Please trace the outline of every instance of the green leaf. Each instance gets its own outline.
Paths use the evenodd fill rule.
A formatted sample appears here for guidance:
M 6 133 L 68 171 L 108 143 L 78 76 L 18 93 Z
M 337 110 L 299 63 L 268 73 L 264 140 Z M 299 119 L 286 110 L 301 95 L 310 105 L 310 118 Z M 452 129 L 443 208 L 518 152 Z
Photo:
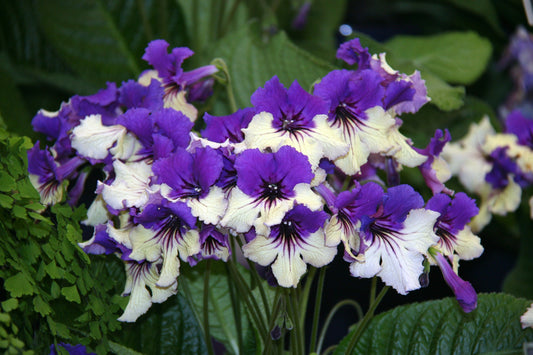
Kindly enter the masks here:
M 485 70 L 491 55 L 492 48 L 489 41 L 472 32 L 451 32 L 437 35 L 424 37 L 416 36 L 397 36 L 385 43 L 387 48 L 388 58 L 392 67 L 402 72 L 409 73 L 414 69 L 419 70 L 428 87 L 428 94 L 432 99 L 432 103 L 442 110 L 448 111 L 459 108 L 462 104 L 462 98 L 464 94 L 464 87 L 451 87 L 448 83 L 469 85 L 477 80 Z
M 298 45 L 316 56 L 324 59 L 330 61 L 334 60 L 337 47 L 337 40 L 335 35 L 338 31 L 339 26 L 345 18 L 345 13 L 347 4 L 347 0 L 316 0 L 313 1 L 306 19 L 305 27 L 301 30 L 292 30 L 288 33 L 293 41 Z M 291 23 L 294 16 L 291 16 Z
M 137 351 L 147 354 L 202 354 L 207 353 L 202 331 L 194 315 L 193 311 L 184 297 L 178 294 L 169 299 L 162 304 L 154 304 L 148 313 L 135 323 L 137 324 L 125 325 L 122 332 L 123 336 L 121 343 Z
M 0 171 L 0 191 L 5 192 L 10 192 L 16 188 L 16 183 L 13 177 L 5 171 Z
M 464 84 L 471 84 L 484 72 L 491 55 L 492 47 L 489 41 L 473 32 L 452 32 L 437 35 L 424 37 L 416 36 L 396 36 L 385 44 L 394 53 L 396 61 L 408 61 L 421 70 L 430 72 L 449 83 Z
M 61 289 L 61 293 L 64 297 L 65 295 L 66 300 L 73 302 L 80 303 L 81 301 L 76 285 L 71 285 L 73 286 L 64 287 Z
M 143 355 L 143 354 L 122 345 L 121 344 L 110 341 L 109 344 L 110 349 L 114 354 L 119 355 Z
M 261 39 L 257 24 L 243 28 L 227 36 L 217 44 L 212 53 L 216 56 L 222 58 L 227 63 L 233 86 L 238 108 L 250 106 L 250 97 L 252 93 L 275 75 L 288 87 L 296 78 L 304 89 L 308 90 L 314 82 L 322 77 L 335 67 L 297 47 L 288 39 L 286 34 L 281 32 L 265 41 Z
M 40 313 L 43 317 L 48 315 L 52 313 L 52 310 L 49 304 L 42 299 L 42 297 L 38 296 L 33 299 L 33 304 L 36 312 Z
M 32 280 L 27 277 L 23 272 L 19 272 L 5 280 L 4 287 L 10 293 L 11 297 L 20 297 L 24 295 L 33 295 L 34 291 Z
M 449 298 L 441 300 L 423 302 L 397 307 L 392 310 L 376 316 L 363 333 L 352 354 L 461 354 L 484 354 L 488 353 L 514 351 L 520 349 L 525 341 L 533 341 L 533 329 L 522 330 L 519 319 L 529 306 L 531 301 L 516 298 L 507 294 L 479 294 L 477 309 L 467 315 L 463 312 L 455 299 Z M 344 338 L 336 349 L 334 354 L 345 354 L 350 338 L 350 334 Z
M 9 131 L 18 133 L 19 134 L 32 134 L 33 132 L 31 126 L 31 116 L 26 107 L 21 93 L 12 79 L 11 73 L 6 70 L 4 66 L 0 66 L 0 113 Z
M 88 81 L 95 83 L 102 84 L 108 81 L 122 81 L 140 73 L 137 57 L 133 54 L 124 36 L 120 31 L 116 20 L 100 1 L 83 0 L 71 2 L 59 0 L 37 0 L 36 5 L 37 16 L 42 29 L 47 39 L 70 67 Z
M 12 206 L 14 199 L 11 197 L 7 195 L 0 193 L 0 206 L 3 208 L 10 209 Z
M 11 311 L 17 308 L 19 304 L 17 299 L 15 298 L 11 298 L 7 300 L 2 302 L 1 304 L 2 306 L 2 310 L 9 313 Z
M 189 45 L 195 52 L 210 51 L 208 46 L 224 36 L 229 31 L 238 28 L 243 25 L 249 20 L 246 7 L 242 1 L 236 0 L 219 1 L 215 0 L 193 1 L 183 0 L 176 0 L 183 12 L 186 28 L 190 41 Z

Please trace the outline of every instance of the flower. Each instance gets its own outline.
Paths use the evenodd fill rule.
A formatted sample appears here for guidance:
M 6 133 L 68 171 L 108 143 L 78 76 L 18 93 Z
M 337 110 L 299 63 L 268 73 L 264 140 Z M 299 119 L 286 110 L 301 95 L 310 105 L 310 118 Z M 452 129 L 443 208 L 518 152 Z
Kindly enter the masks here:
M 311 209 L 316 210 L 322 208 L 322 200 L 311 189 L 310 183 L 314 176 L 311 170 L 311 166 L 306 156 L 289 146 L 282 146 L 276 153 L 263 153 L 256 149 L 246 150 L 237 156 L 234 167 L 237 173 L 237 186 L 230 191 L 227 211 L 220 222 L 222 226 L 230 228 L 236 232 L 241 233 L 248 232 L 252 226 L 256 228 L 258 234 L 268 235 L 268 227 L 281 223 L 285 214 L 293 207 L 295 202 L 305 205 Z
M 182 68 L 183 61 L 193 55 L 193 51 L 185 47 L 180 47 L 172 49 L 171 53 L 167 53 L 169 44 L 164 40 L 155 40 L 149 43 L 142 58 L 154 67 L 157 73 L 157 79 L 160 80 L 164 89 L 164 107 L 170 107 L 183 113 L 193 121 L 195 121 L 197 116 L 197 109 L 187 101 L 187 95 L 195 91 L 196 84 L 218 71 L 214 65 L 208 65 L 189 71 L 184 71 Z M 152 73 L 149 72 L 144 74 L 148 78 L 140 78 L 140 82 L 153 78 Z
M 245 137 L 244 142 L 249 149 L 256 148 L 263 150 L 269 148 L 276 153 L 282 146 L 290 146 L 307 156 L 314 172 L 322 158 L 334 159 L 345 154 L 348 148 L 341 138 L 341 130 L 329 126 L 326 121 L 327 105 L 325 101 L 304 91 L 296 80 L 287 90 L 280 82 L 277 76 L 265 83 L 265 88 L 260 88 L 251 96 L 251 101 L 257 113 L 243 131 Z
M 297 287 L 299 280 L 306 270 L 306 262 L 316 267 L 321 267 L 331 262 L 337 252 L 337 247 L 325 245 L 323 225 L 327 218 L 327 214 L 322 211 L 313 211 L 302 205 L 296 204 L 294 208 L 287 212 L 280 223 L 270 227 L 269 235 L 258 235 L 252 240 L 243 246 L 244 256 L 257 263 L 264 266 L 271 265 L 272 271 L 279 285 L 283 287 Z
M 419 276 L 424 272 L 423 264 L 424 256 L 429 247 L 437 243 L 438 237 L 432 230 L 439 213 L 422 208 L 424 203 L 422 197 L 408 185 L 399 185 L 388 189 L 377 206 L 377 212 L 371 215 L 363 215 L 359 217 L 360 225 L 357 229 L 361 244 L 360 251 L 364 256 L 364 261 L 360 258 L 352 259 L 349 255 L 345 255 L 346 259 L 351 262 L 350 271 L 353 276 L 360 277 L 369 277 L 378 276 L 388 285 L 393 286 L 401 295 L 420 287 Z

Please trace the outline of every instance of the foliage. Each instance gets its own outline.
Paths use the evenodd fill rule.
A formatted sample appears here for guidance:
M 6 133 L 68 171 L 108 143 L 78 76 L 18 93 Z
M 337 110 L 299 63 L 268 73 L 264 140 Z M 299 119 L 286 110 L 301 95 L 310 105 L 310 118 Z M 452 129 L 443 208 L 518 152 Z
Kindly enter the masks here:
M 121 327 L 116 319 L 121 307 L 112 299 L 120 290 L 121 280 L 109 276 L 111 264 L 98 261 L 91 263 L 88 257 L 77 245 L 82 235 L 80 221 L 85 218 L 85 209 L 80 207 L 73 210 L 69 205 L 57 205 L 42 214 L 44 207 L 39 202 L 39 195 L 28 179 L 26 151 L 32 146 L 28 138 L 12 136 L 4 130 L 0 130 L 1 181 L 0 186 L 0 224 L 3 241 L 0 246 L 0 277 L 3 281 L 2 302 L 3 319 L 2 346 L 9 353 L 16 349 L 31 349 L 37 353 L 45 353 L 50 345 L 65 340 L 96 346 L 101 352 L 107 349 L 107 334 Z

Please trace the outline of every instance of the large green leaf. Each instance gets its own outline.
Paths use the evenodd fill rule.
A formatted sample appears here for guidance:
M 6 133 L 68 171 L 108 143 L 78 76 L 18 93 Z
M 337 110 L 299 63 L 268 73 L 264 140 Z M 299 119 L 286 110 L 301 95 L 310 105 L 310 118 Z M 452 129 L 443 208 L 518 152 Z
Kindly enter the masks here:
M 290 19 L 291 23 L 287 28 L 290 38 L 298 45 L 313 54 L 319 57 L 330 61 L 334 59 L 337 46 L 336 34 L 340 25 L 344 19 L 347 5 L 347 0 L 315 0 L 312 3 L 303 28 L 301 30 L 291 29 L 292 22 L 294 15 Z
M 491 55 L 492 48 L 489 41 L 472 32 L 452 32 L 431 36 L 424 37 L 406 36 L 397 36 L 385 43 L 392 68 L 408 73 L 415 69 L 419 70 L 428 88 L 428 94 L 432 99 L 432 103 L 441 109 L 447 111 L 459 108 L 463 102 L 464 88 L 450 86 L 449 84 L 461 84 L 466 85 L 471 84 L 477 80 L 485 70 Z
M 201 329 L 188 303 L 182 296 L 178 294 L 162 304 L 154 304 L 147 314 L 139 319 L 135 324 L 127 324 L 123 326 L 122 335 L 122 344 L 131 348 L 144 354 L 188 354 L 193 355 L 206 353 L 206 348 Z M 116 354 L 126 353 L 117 347 Z
M 238 341 L 238 337 L 244 338 L 247 321 L 244 307 L 240 310 L 242 329 L 242 333 L 238 336 L 237 331 L 238 331 L 231 298 L 228 276 L 229 272 L 223 262 L 212 262 L 210 271 L 208 296 L 209 298 L 209 327 L 211 336 L 224 344 L 230 353 L 239 354 Z M 182 276 L 180 276 L 181 284 L 185 293 L 196 313 L 197 319 L 203 320 L 203 304 L 205 263 L 201 263 L 192 268 L 184 265 Z M 271 308 L 274 296 L 274 293 L 264 280 L 263 285 Z M 261 309 L 264 309 L 264 305 L 261 299 L 257 286 L 252 292 Z M 248 270 L 242 267 L 238 267 L 239 271 L 248 283 L 250 279 L 250 274 Z M 236 295 L 242 299 L 245 295 Z
M 480 294 L 478 300 L 478 308 L 469 314 L 464 314 L 454 298 L 412 304 L 401 306 L 375 317 L 362 335 L 352 354 L 464 354 L 513 353 L 521 348 L 523 343 L 533 340 L 533 329 L 522 330 L 519 319 L 532 302 L 525 299 L 518 299 L 508 294 Z M 334 354 L 345 354 L 350 338 L 350 333 L 337 347 Z
M 230 31 L 240 27 L 248 21 L 247 14 L 247 8 L 243 2 L 239 0 L 220 1 L 216 0 L 191 1 L 187 0 L 174 0 L 181 6 L 184 16 L 186 28 L 189 35 L 191 49 L 198 52 L 209 50 L 210 45 Z
M 504 33 L 501 27 L 496 9 L 491 0 L 464 1 L 462 0 L 446 0 L 455 6 L 471 13 L 484 19 L 499 35 Z
M 326 62 L 317 58 L 293 44 L 283 31 L 270 38 L 262 39 L 257 25 L 251 25 L 243 28 L 238 31 L 228 35 L 218 43 L 212 53 L 216 56 L 222 58 L 227 63 L 233 86 L 238 107 L 245 107 L 250 105 L 250 95 L 276 74 L 285 85 L 290 85 L 296 78 L 303 89 L 309 89 L 313 83 L 335 68 Z
M 117 82 L 137 76 L 146 64 L 141 59 L 143 51 L 149 41 L 161 37 L 166 39 L 173 45 L 182 45 L 184 41 L 181 13 L 179 7 L 173 2 L 146 0 L 139 1 L 117 0 L 110 1 L 94 0 L 69 1 L 61 0 L 37 0 L 37 17 L 45 36 L 69 67 L 89 82 L 102 86 L 107 81 Z

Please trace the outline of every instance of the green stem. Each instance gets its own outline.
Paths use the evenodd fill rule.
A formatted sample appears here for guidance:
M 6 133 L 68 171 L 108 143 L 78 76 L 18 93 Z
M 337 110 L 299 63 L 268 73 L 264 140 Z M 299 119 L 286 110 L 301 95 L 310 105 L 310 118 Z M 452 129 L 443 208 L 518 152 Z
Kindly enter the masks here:
M 209 281 L 211 265 L 211 259 L 206 260 L 206 265 L 204 277 L 203 308 L 203 314 L 204 332 L 208 353 L 209 355 L 213 355 L 214 353 L 213 347 L 210 334 L 209 319 Z
M 271 348 L 273 341 L 272 337 L 271 337 L 270 333 L 273 329 L 277 318 L 280 311 L 282 307 L 281 306 L 283 302 L 283 298 L 281 296 L 281 289 L 279 286 L 276 290 L 276 292 L 274 300 L 272 313 L 271 313 L 268 326 L 269 335 L 265 345 L 264 354 L 270 354 Z
M 288 308 L 288 312 L 292 322 L 293 322 L 291 331 L 291 340 L 290 344 L 291 354 L 298 355 L 302 355 L 303 351 L 301 347 L 300 337 L 301 329 L 299 322 L 299 316 L 296 304 L 295 293 L 293 289 L 289 289 L 291 290 L 286 290 L 286 296 L 288 300 L 287 304 Z
M 304 325 L 309 296 L 310 290 L 317 271 L 317 269 L 313 267 L 312 267 L 309 272 L 306 278 L 305 284 L 302 291 L 300 288 L 296 288 L 297 292 L 301 292 L 301 296 L 299 296 L 302 312 L 300 314 L 300 323 Z
M 357 328 L 351 339 L 346 351 L 346 354 L 351 354 L 357 343 L 361 335 L 374 315 L 375 310 L 390 287 L 391 286 L 384 286 L 369 308 L 363 319 Z
M 373 277 L 371 280 L 370 296 L 369 300 L 369 304 L 372 304 L 374 301 L 376 296 L 377 282 L 377 277 Z
M 267 331 L 266 326 L 264 320 L 261 316 L 261 312 L 254 297 L 249 288 L 236 268 L 232 261 L 228 261 L 229 269 L 231 273 L 231 277 L 235 279 L 236 283 L 235 283 L 243 299 L 251 317 L 255 324 L 258 331 L 263 337 L 267 336 Z
M 311 336 L 310 351 L 316 350 L 315 346 L 316 344 L 316 340 L 318 329 L 318 325 L 321 306 L 323 291 L 326 271 L 326 267 L 322 267 L 319 273 L 319 277 L 318 279 L 316 292 L 314 310 L 312 328 Z
M 319 338 L 318 344 L 316 350 L 316 354 L 320 354 L 327 330 L 333 318 L 340 308 L 346 305 L 350 305 L 354 307 L 357 313 L 358 319 L 359 320 L 363 318 L 363 312 L 361 306 L 354 300 L 347 299 L 337 303 L 330 311 L 327 316 L 321 331 Z
M 229 269 L 227 264 L 225 264 L 226 270 L 228 277 L 226 278 L 228 283 L 228 287 L 230 295 L 233 313 L 235 321 L 237 336 L 238 347 L 241 352 L 243 348 L 242 330 L 241 315 L 240 298 L 236 296 L 236 286 L 234 282 L 233 278 L 229 277 L 230 273 Z

